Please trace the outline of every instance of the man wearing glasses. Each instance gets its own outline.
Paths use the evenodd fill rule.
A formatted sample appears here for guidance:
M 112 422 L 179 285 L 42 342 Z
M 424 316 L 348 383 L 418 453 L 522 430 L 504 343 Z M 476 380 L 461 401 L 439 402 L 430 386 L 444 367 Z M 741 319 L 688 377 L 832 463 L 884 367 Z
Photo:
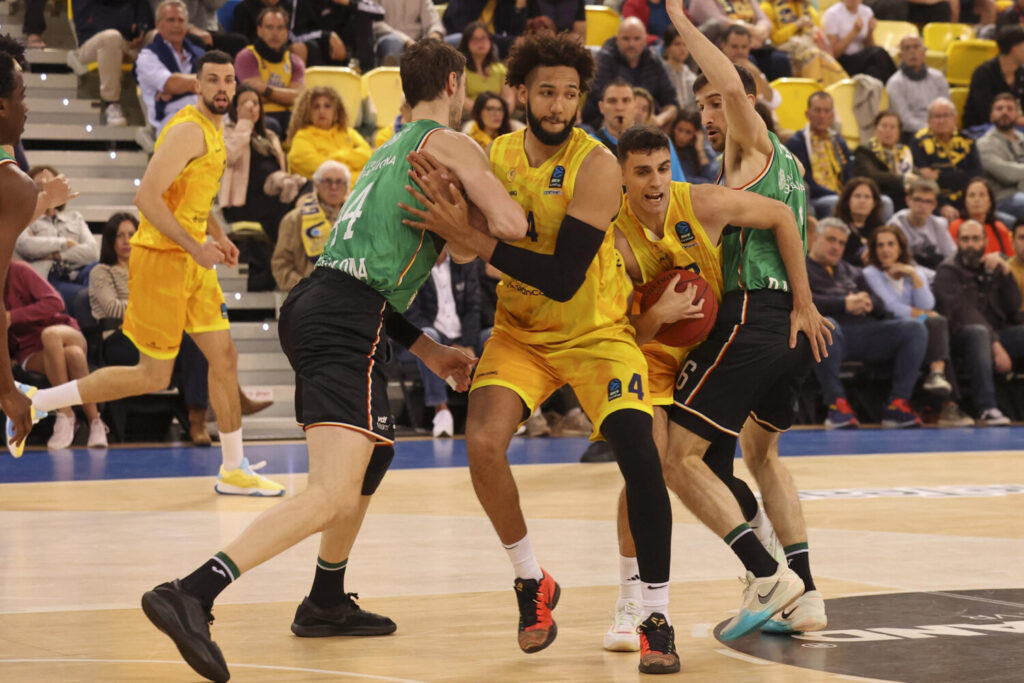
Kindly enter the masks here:
M 956 107 L 949 99 L 937 99 L 928 108 L 928 126 L 916 133 L 913 145 L 914 166 L 921 177 L 936 181 L 940 189 L 939 202 L 941 215 L 951 222 L 959 217 L 959 213 L 955 206 L 962 197 L 964 189 L 971 178 L 983 174 L 980 159 L 974 141 L 959 130 Z
M 909 249 L 918 264 L 933 271 L 942 261 L 956 254 L 956 247 L 948 231 L 948 219 L 933 213 L 938 203 L 940 192 L 940 188 L 934 180 L 920 179 L 910 185 L 907 194 L 908 208 L 899 211 L 891 218 L 890 223 L 897 225 L 906 237 Z

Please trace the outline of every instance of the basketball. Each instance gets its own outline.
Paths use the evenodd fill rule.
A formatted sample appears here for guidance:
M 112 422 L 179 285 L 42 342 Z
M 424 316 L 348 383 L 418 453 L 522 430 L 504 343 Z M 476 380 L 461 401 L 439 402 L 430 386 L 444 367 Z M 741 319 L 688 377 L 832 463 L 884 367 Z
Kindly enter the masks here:
M 660 299 L 667 285 L 677 275 L 681 276 L 675 288 L 677 292 L 682 292 L 691 284 L 696 285 L 697 290 L 695 300 L 701 303 L 703 318 L 685 318 L 663 326 L 655 337 L 657 341 L 669 346 L 680 347 L 690 346 L 705 341 L 716 319 L 718 308 L 718 300 L 705 279 L 699 274 L 686 269 L 676 268 L 663 273 L 649 284 L 641 300 L 641 312 L 646 311 Z

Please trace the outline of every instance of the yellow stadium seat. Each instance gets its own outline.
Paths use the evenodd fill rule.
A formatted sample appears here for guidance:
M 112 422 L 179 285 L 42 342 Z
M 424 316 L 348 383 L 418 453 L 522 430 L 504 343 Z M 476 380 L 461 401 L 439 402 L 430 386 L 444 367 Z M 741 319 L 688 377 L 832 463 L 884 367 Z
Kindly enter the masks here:
M 362 78 L 370 99 L 377 113 L 377 126 L 391 125 L 400 112 L 403 95 L 399 67 L 379 67 L 364 74 Z
M 351 125 L 355 127 L 361 123 L 362 79 L 357 72 L 347 67 L 334 67 L 318 66 L 309 68 L 305 72 L 305 87 L 309 88 L 317 86 L 329 86 L 337 90 L 341 97 Z
M 819 14 L 822 13 L 831 6 L 840 1 L 838 0 L 818 0 L 818 10 Z
M 945 52 L 949 44 L 956 40 L 968 40 L 974 38 L 974 30 L 971 25 L 959 23 L 934 22 L 924 25 L 922 36 L 926 49 Z
M 899 43 L 902 38 L 907 35 L 920 35 L 917 26 L 909 22 L 901 21 L 890 21 L 883 20 L 878 21 L 873 33 L 873 37 L 875 44 L 884 48 L 892 55 L 897 55 L 899 51 Z
M 996 41 L 971 39 L 951 42 L 947 48 L 947 80 L 951 86 L 965 86 L 969 85 L 972 74 L 981 63 L 995 57 L 999 53 Z
M 835 113 L 841 124 L 841 134 L 851 149 L 860 145 L 860 129 L 853 112 L 854 98 L 856 90 L 856 82 L 849 78 L 838 81 L 827 87 L 825 91 L 832 95 Z
M 792 130 L 800 130 L 806 125 L 805 115 L 808 97 L 815 92 L 823 90 L 817 80 L 802 78 L 780 78 L 771 83 L 772 88 L 780 94 L 782 104 L 775 111 L 780 127 Z
M 439 17 L 443 17 L 448 5 L 447 2 L 443 4 L 436 4 L 435 9 L 437 12 Z
M 957 109 L 958 115 L 958 126 L 962 126 L 962 118 L 965 105 L 968 96 L 969 88 L 965 87 L 952 87 L 950 90 L 951 99 Z
M 997 12 L 1001 12 L 1007 9 L 1013 5 L 1013 0 L 996 0 L 996 4 Z
M 591 46 L 601 46 L 606 41 L 617 34 L 620 21 L 620 15 L 612 8 L 601 5 L 585 5 L 586 19 L 586 45 Z

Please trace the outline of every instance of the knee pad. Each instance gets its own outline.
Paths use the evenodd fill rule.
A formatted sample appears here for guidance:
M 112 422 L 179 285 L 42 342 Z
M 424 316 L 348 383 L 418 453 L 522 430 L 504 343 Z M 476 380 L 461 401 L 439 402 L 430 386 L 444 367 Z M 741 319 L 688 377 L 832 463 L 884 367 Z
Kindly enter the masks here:
M 365 473 L 361 491 L 361 495 L 367 496 L 373 495 L 379 486 L 393 459 L 394 455 L 394 445 L 378 445 L 373 451 Z

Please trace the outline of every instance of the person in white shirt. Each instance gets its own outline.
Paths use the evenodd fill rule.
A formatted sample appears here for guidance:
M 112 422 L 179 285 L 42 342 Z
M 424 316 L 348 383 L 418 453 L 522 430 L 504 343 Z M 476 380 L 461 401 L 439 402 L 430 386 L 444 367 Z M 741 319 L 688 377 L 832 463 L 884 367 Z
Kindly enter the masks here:
M 142 101 L 148 122 L 155 130 L 155 136 L 159 136 L 164 124 L 185 106 L 197 103 L 198 83 L 194 72 L 195 64 L 205 51 L 185 37 L 190 18 L 182 0 L 162 0 L 156 10 L 156 24 L 157 32 L 152 42 L 141 51 L 136 61 L 136 72 L 142 96 Z
M 859 0 L 844 0 L 828 8 L 822 15 L 822 21 L 832 54 L 849 74 L 866 74 L 886 83 L 896 70 L 895 64 L 885 49 L 874 44 L 873 32 L 877 22 L 871 9 Z

